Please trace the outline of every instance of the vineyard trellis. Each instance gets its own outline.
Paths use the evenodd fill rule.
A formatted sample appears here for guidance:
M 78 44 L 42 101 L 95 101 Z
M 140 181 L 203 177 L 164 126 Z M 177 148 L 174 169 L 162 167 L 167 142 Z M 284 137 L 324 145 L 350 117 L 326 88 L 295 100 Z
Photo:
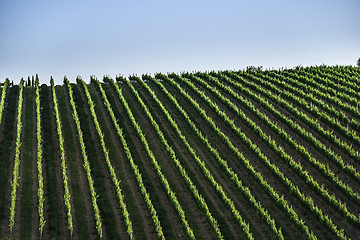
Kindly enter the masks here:
M 77 239 L 87 236 L 91 239 L 111 239 L 119 236 L 123 239 L 159 238 L 218 239 L 356 239 L 360 234 L 360 69 L 352 66 L 322 66 L 276 70 L 264 70 L 250 66 L 247 70 L 174 73 L 110 78 L 106 75 L 101 82 L 91 75 L 89 84 L 78 76 L 75 84 L 64 78 L 63 85 L 57 85 L 52 77 L 49 86 L 41 85 L 37 75 L 33 85 L 21 83 L 12 86 L 9 79 L 5 80 L 0 92 L 0 170 L 3 174 L 0 183 L 0 223 L 0 239 L 10 239 L 25 235 L 19 232 L 32 228 L 28 236 L 43 239 L 54 237 Z M 32 187 L 26 194 L 31 202 L 28 207 L 22 209 L 24 188 Z M 89 232 L 82 235 L 80 228 Z

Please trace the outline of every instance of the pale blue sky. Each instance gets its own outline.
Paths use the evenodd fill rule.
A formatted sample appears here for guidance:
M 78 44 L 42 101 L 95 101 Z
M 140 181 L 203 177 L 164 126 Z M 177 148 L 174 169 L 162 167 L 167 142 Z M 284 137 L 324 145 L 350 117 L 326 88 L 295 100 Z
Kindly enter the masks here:
M 99 78 L 106 74 L 110 76 L 162 72 L 198 71 L 232 69 L 243 69 L 250 65 L 268 68 L 293 67 L 300 64 L 304 66 L 325 64 L 332 65 L 355 65 L 360 55 L 360 0 L 304 0 L 300 1 L 284 0 L 267 1 L 263 0 L 240 1 L 220 0 L 154 0 L 150 1 L 132 0 L 0 0 L 0 82 L 7 78 L 17 82 L 23 77 L 39 74 L 41 82 L 48 83 L 51 75 L 60 85 L 65 74 L 73 82 L 78 74 L 87 82 L 90 75 L 95 75 Z

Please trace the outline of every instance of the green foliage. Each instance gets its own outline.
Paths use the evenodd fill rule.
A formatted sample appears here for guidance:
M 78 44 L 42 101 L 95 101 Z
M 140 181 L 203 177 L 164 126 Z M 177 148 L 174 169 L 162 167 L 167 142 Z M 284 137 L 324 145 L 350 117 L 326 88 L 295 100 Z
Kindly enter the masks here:
M 127 230 L 128 237 L 131 239 L 133 238 L 133 233 L 132 224 L 124 201 L 124 197 L 121 191 L 120 182 L 111 163 L 109 156 L 109 153 L 106 147 L 104 139 L 104 134 L 103 134 L 99 123 L 97 117 L 97 115 L 94 108 L 94 104 L 90 94 L 86 85 L 81 79 L 79 82 L 82 86 L 84 88 L 90 110 L 92 117 L 100 142 L 108 169 L 110 175 L 114 186 L 116 195 L 118 199 L 120 208 L 123 214 L 124 219 Z M 102 93 L 104 98 L 104 92 L 100 84 L 96 79 L 92 77 L 91 80 L 92 83 L 97 83 Z M 106 106 L 111 108 L 110 104 Z
M 9 84 L 9 80 L 7 79 L 4 84 L 4 86 L 2 90 L 1 98 L 0 103 L 0 125 L 1 123 L 5 103 L 5 99 L 7 91 Z
M 56 151 L 55 140 L 53 134 L 52 113 L 50 89 L 46 84 L 42 84 L 39 89 L 40 99 L 41 130 L 42 142 L 42 165 L 44 190 L 44 194 L 47 202 L 43 203 L 48 205 L 44 208 L 44 212 L 46 208 L 52 209 L 51 211 L 47 212 L 47 216 L 46 220 L 48 232 L 51 238 L 58 238 L 62 235 L 61 219 L 60 217 L 62 214 L 60 210 L 59 205 L 61 202 L 58 196 L 58 191 L 60 191 L 60 181 L 58 180 L 57 169 L 58 161 L 56 157 Z
M 233 181 L 236 185 L 239 190 L 247 197 L 249 201 L 256 210 L 260 213 L 262 217 L 273 231 L 275 235 L 279 239 L 283 239 L 282 235 L 281 230 L 276 227 L 274 219 L 270 215 L 266 209 L 262 207 L 259 201 L 255 199 L 248 187 L 244 186 L 238 175 L 229 167 L 227 162 L 222 158 L 217 150 L 212 146 L 208 140 L 196 126 L 196 125 L 189 117 L 183 108 L 179 104 L 176 100 L 173 95 L 171 95 L 163 85 L 155 80 L 149 76 L 143 76 L 143 79 L 149 80 L 154 82 L 158 84 L 168 97 L 175 105 L 182 114 L 189 124 L 190 126 L 203 143 L 207 146 L 210 151 L 216 158 L 218 162 L 226 171 L 229 176 Z M 216 190 L 223 191 L 219 183 L 216 182 L 210 171 L 206 167 L 204 162 L 196 155 L 195 150 L 191 147 L 186 138 L 181 132 L 176 122 L 165 108 L 162 103 L 158 100 L 155 94 L 143 81 L 139 82 L 146 88 L 150 94 L 161 108 L 164 113 L 178 135 L 193 156 L 196 161 L 200 166 L 203 171 L 205 176 L 209 179 L 210 183 L 214 186 Z M 226 197 L 223 201 L 227 202 Z M 220 193 L 220 195 L 225 196 Z
M 280 197 L 272 187 L 266 181 L 260 173 L 256 171 L 252 165 L 234 145 L 226 135 L 222 132 L 220 130 L 211 117 L 208 116 L 205 111 L 201 108 L 197 102 L 193 100 L 190 96 L 175 80 L 170 78 L 173 77 L 189 86 L 209 104 L 216 109 L 216 113 L 220 115 L 228 122 L 233 126 L 233 121 L 229 121 L 226 114 L 219 109 L 203 92 L 198 91 L 195 87 L 191 82 L 186 80 L 175 74 L 171 74 L 169 77 L 163 76 L 162 79 L 170 82 L 173 86 L 177 88 L 180 93 L 186 98 L 191 105 L 195 107 L 198 112 L 211 127 L 217 133 L 220 138 L 228 147 L 234 154 L 244 165 L 248 170 L 259 182 L 268 192 L 273 199 L 277 202 L 281 204 L 279 205 L 283 208 L 293 221 L 310 239 L 316 239 L 316 237 L 313 233 L 304 223 L 304 221 L 300 219 L 296 213 L 288 204 L 284 199 Z M 249 138 L 245 134 L 241 133 L 239 137 L 253 149 L 258 156 L 276 175 L 282 179 L 282 181 L 288 184 L 291 184 L 290 189 L 292 190 L 297 188 L 288 180 L 284 177 L 283 173 L 262 154 L 257 146 L 251 142 Z M 244 228 L 247 232 L 250 231 Z M 237 129 L 236 132 L 240 132 Z
M 92 76 L 90 86 L 77 77 L 77 85 L 65 80 L 60 92 L 55 90 L 53 78 L 49 89 L 44 83 L 40 89 L 38 75 L 13 87 L 7 78 L 0 92 L 0 168 L 2 172 L 0 179 L 0 220 L 9 224 L 1 229 L 0 235 L 6 238 L 16 238 L 18 226 L 26 229 L 36 225 L 38 238 L 76 238 L 81 237 L 116 238 L 121 234 L 130 239 L 139 236 L 135 231 L 143 227 L 144 234 L 154 234 L 160 239 L 175 235 L 166 220 L 169 216 L 159 202 L 159 191 L 172 206 L 176 221 L 180 222 L 187 238 L 192 239 L 205 236 L 196 236 L 198 228 L 193 226 L 191 217 L 199 214 L 204 227 L 219 240 L 236 234 L 248 239 L 258 238 L 258 226 L 264 227 L 260 232 L 270 238 L 283 239 L 289 237 L 315 239 L 322 234 L 327 238 L 349 239 L 359 232 L 360 221 L 357 209 L 360 205 L 360 196 L 357 186 L 360 182 L 358 166 L 360 162 L 360 89 L 359 68 L 352 66 L 315 66 L 281 70 L 264 70 L 260 67 L 249 67 L 243 71 L 224 71 L 204 73 L 195 73 L 143 75 L 141 79 L 132 75 L 128 80 L 120 76 L 115 81 L 105 75 L 102 84 Z M 17 207 L 29 198 L 29 193 L 19 196 L 19 186 L 31 186 L 37 187 L 32 204 L 36 210 L 35 222 L 28 225 L 23 211 Z M 33 109 L 26 107 L 26 116 L 32 115 L 36 123 L 33 136 L 23 129 L 23 105 L 35 99 L 34 114 L 28 114 Z M 104 105 L 121 143 L 115 146 L 113 139 L 106 139 L 110 130 L 102 122 L 105 118 L 100 115 L 102 105 L 95 106 L 95 102 Z M 165 173 L 177 174 L 184 186 L 185 193 L 178 196 L 172 180 Z M 128 166 L 133 182 L 120 182 L 119 165 Z M 22 159 L 25 142 L 25 152 L 32 150 L 36 157 L 33 167 Z M 190 214 L 182 201 L 186 198 L 198 207 L 199 212 Z M 84 170 L 86 187 L 80 195 L 74 193 L 82 184 L 82 176 L 73 177 Z M 116 146 L 126 153 L 124 159 L 113 158 Z M 119 234 L 114 217 L 120 217 L 125 232 Z M 127 140 L 120 125 L 131 123 L 130 129 L 125 129 L 125 134 L 136 134 Z M 168 173 L 159 157 L 164 157 L 173 168 Z M 130 203 L 134 191 L 144 199 Z M 77 133 L 68 130 L 69 123 L 63 119 L 73 121 Z M 121 214 L 117 216 L 113 211 L 112 196 Z M 92 211 L 82 219 L 77 216 L 89 207 Z M 69 138 L 80 143 L 73 148 L 65 141 Z M 28 90 L 35 91 L 35 96 L 28 95 L 24 103 L 23 96 Z M 149 132 L 157 139 L 153 142 L 144 134 Z M 150 182 L 150 171 L 157 178 L 155 183 Z M 76 156 L 83 162 L 78 172 Z M 148 161 L 152 169 L 144 168 L 144 161 Z M 288 225 L 298 230 L 293 236 Z M 152 129 L 143 129 L 142 121 L 149 121 L 144 124 Z M 87 223 L 86 216 L 91 216 L 94 220 Z M 131 184 L 137 184 L 136 190 L 130 189 Z M 36 175 L 30 185 L 31 173 Z M 90 232 L 84 235 L 78 233 L 82 230 Z M 89 198 L 89 203 L 78 209 Z M 147 217 L 149 221 L 137 224 Z M 236 225 L 233 233 L 227 231 Z M 66 116 L 67 110 L 71 111 L 71 116 Z M 256 214 L 257 224 L 251 214 Z M 107 98 L 112 92 L 114 99 Z M 146 156 L 137 163 L 138 157 Z M 64 196 L 58 197 L 59 189 Z M 204 186 L 209 187 L 209 192 L 204 190 Z M 195 164 L 188 171 L 189 164 Z M 86 200 L 81 199 L 86 192 Z M 231 226 L 224 225 L 228 220 Z M 122 107 L 115 106 L 118 101 Z M 77 224 L 87 225 L 80 228 Z M 139 203 L 144 205 L 137 209 Z
M 94 182 L 91 175 L 91 170 L 87 154 L 82 131 L 81 129 L 79 117 L 76 109 L 76 105 L 74 101 L 72 88 L 68 80 L 65 77 L 64 82 L 64 83 L 68 90 L 73 117 L 76 126 L 78 139 L 79 141 L 81 152 L 83 159 L 83 165 L 86 175 L 90 192 L 92 205 L 94 213 L 94 217 L 96 225 L 97 232 L 99 238 L 103 238 L 102 222 L 100 214 L 100 212 L 97 201 L 97 195 L 95 191 L 94 184 Z
M 15 155 L 13 173 L 11 184 L 10 201 L 10 213 L 9 222 L 10 232 L 12 232 L 15 222 L 15 210 L 17 195 L 17 189 L 19 185 L 18 181 L 19 181 L 20 177 L 19 173 L 20 163 L 20 154 L 21 140 L 22 128 L 22 124 L 21 117 L 22 119 L 23 97 L 23 86 L 24 82 L 23 79 L 20 83 L 20 88 L 18 101 L 17 116 L 16 138 L 15 153 Z
M 150 195 L 145 187 L 141 174 L 138 167 L 134 162 L 129 148 L 123 135 L 122 131 L 119 126 L 115 117 L 112 117 L 113 125 L 114 123 L 118 136 L 119 136 L 125 152 L 129 161 L 134 174 L 138 183 L 138 185 L 144 198 L 149 211 L 152 217 L 153 224 L 154 224 L 157 236 L 160 239 L 165 239 L 161 224 L 154 206 L 151 200 Z M 113 80 L 109 79 L 109 81 L 115 89 L 117 93 L 119 98 L 126 109 L 128 115 L 133 125 L 138 132 L 138 134 L 141 130 L 134 117 L 127 102 L 124 97 L 121 90 L 117 84 Z M 111 116 L 113 116 L 112 111 L 110 111 Z M 143 144 L 145 139 L 142 139 Z
M 3 90 L 6 104 L 2 113 L 3 115 L 1 126 L 1 128 L 6 129 L 6 131 L 3 131 L 3 136 L 1 137 L 0 148 L 0 169 L 2 174 L 0 174 L 0 219 L 4 220 L 5 216 L 8 212 L 8 203 L 7 199 L 10 186 L 9 184 L 9 176 L 11 176 L 10 163 L 13 161 L 11 151 L 14 137 L 16 133 L 16 120 L 17 102 L 19 91 L 19 86 L 15 86 L 10 88 L 8 87 L 4 93 L 4 88 Z M 3 229 L 0 229 L 1 232 L 8 230 L 5 226 Z
M 40 80 L 36 79 L 35 84 L 35 93 L 36 115 L 36 128 L 37 150 L 37 161 L 38 183 L 38 203 L 39 225 L 39 229 L 40 237 L 42 236 L 44 227 L 45 226 L 44 211 L 44 204 L 45 200 L 44 193 L 44 184 L 43 175 L 42 168 L 43 170 L 42 163 L 42 144 L 41 123 L 40 98 L 39 81 Z
M 58 108 L 58 104 L 53 80 L 52 77 L 50 81 L 51 83 L 52 94 L 54 105 L 54 112 L 56 120 L 56 122 L 57 128 L 56 126 L 59 141 L 60 157 L 61 160 L 62 178 L 64 186 L 64 198 L 65 204 L 67 211 L 67 215 L 68 229 L 70 233 L 70 237 L 73 233 L 73 224 L 71 206 L 70 200 L 71 198 L 69 187 L 69 182 L 67 174 L 67 170 L 66 163 L 64 145 L 64 140 L 62 134 L 62 126 L 61 122 Z

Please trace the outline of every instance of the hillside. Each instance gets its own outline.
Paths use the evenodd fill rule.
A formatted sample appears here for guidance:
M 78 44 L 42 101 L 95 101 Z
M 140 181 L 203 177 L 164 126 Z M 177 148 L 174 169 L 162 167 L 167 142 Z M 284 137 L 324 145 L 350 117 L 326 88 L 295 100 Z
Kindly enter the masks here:
M 184 239 L 188 238 L 209 239 L 358 239 L 360 235 L 360 110 L 360 69 L 352 66 L 319 66 L 280 70 L 264 70 L 249 67 L 246 71 L 227 71 L 174 74 L 110 79 L 106 76 L 102 81 L 92 78 L 89 85 L 79 78 L 75 84 L 65 79 L 63 85 L 45 84 L 39 85 L 39 78 L 32 85 L 25 82 L 10 87 L 8 79 L 0 90 L 0 238 L 27 239 L 100 239 Z

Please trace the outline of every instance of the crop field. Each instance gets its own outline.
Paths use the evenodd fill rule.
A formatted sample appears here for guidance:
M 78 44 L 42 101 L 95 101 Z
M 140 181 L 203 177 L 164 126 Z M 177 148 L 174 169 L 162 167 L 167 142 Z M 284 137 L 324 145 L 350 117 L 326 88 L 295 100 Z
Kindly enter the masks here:
M 75 84 L 65 78 L 62 85 L 55 85 L 52 78 L 49 84 L 40 84 L 37 76 L 12 87 L 7 79 L 0 92 L 0 239 L 360 239 L 360 69 L 352 66 L 317 66 L 278 70 L 264 70 L 252 67 L 242 71 L 228 71 L 161 74 L 110 78 L 106 76 L 100 81 L 93 77 L 87 82 L 78 77 Z

